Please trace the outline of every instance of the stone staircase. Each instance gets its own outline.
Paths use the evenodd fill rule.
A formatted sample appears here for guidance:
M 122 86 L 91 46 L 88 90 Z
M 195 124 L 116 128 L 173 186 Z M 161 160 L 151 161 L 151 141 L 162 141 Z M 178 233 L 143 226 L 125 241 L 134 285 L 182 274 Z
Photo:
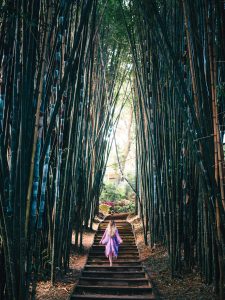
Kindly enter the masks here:
M 120 215 L 115 217 L 111 216 L 107 217 L 99 226 L 99 228 L 95 236 L 94 243 L 90 251 L 88 259 L 79 281 L 69 299 L 139 299 L 156 299 L 152 291 L 152 287 L 139 259 L 139 253 L 135 241 L 131 225 L 126 220 L 126 216 Z M 110 219 L 115 219 L 116 224 L 123 242 L 119 249 L 119 254 L 117 259 L 113 261 L 113 266 L 109 267 L 109 260 L 105 257 L 104 250 L 104 246 L 98 244 L 107 226 Z

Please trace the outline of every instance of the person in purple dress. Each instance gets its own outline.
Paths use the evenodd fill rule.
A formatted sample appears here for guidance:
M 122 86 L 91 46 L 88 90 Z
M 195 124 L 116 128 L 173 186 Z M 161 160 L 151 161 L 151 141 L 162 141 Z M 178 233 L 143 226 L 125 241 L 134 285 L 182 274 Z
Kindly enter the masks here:
M 116 259 L 118 255 L 119 245 L 123 242 L 120 236 L 114 220 L 111 220 L 108 225 L 106 229 L 100 242 L 100 244 L 106 245 L 105 246 L 105 254 L 108 259 L 109 257 L 110 266 L 112 266 L 112 261 L 114 256 Z

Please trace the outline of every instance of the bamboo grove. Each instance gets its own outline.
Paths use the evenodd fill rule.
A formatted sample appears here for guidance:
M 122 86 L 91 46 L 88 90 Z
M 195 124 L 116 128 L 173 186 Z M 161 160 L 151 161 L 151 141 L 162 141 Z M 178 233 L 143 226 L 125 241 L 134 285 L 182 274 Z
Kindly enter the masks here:
M 197 267 L 206 283 L 213 283 L 222 298 L 224 280 L 225 226 L 225 173 L 223 141 L 225 124 L 225 31 L 225 15 L 224 2 L 217 0 L 181 0 L 159 1 L 136 0 L 132 1 L 112 0 L 105 1 L 89 0 L 72 1 L 66 0 L 2 0 L 0 8 L 0 276 L 0 299 L 35 299 L 36 285 L 42 273 L 47 271 L 53 285 L 59 273 L 65 273 L 68 269 L 73 237 L 76 249 L 81 249 L 84 228 L 91 228 L 94 217 L 98 211 L 99 199 L 108 156 L 111 148 L 119 115 L 115 116 L 116 107 L 123 82 L 128 78 L 133 84 L 133 104 L 136 123 L 136 159 L 137 163 L 136 186 L 139 213 L 143 221 L 145 240 L 152 247 L 159 243 L 165 244 L 168 250 L 172 276 L 180 276 L 183 270 L 190 270 Z
M 137 126 L 137 174 L 138 192 L 143 207 L 146 241 L 148 231 L 150 235 L 150 244 L 153 248 L 156 243 L 164 243 L 168 249 L 170 261 L 172 276 L 180 276 L 183 269 L 190 270 L 196 266 L 201 270 L 201 274 L 206 283 L 213 283 L 223 299 L 224 278 L 225 230 L 225 200 L 224 196 L 225 178 L 224 152 L 223 145 L 225 118 L 225 92 L 224 88 L 225 72 L 225 48 L 224 42 L 225 10 L 223 1 L 206 1 L 202 0 L 192 1 L 186 0 L 178 1 L 171 1 L 136 1 L 130 2 L 130 13 L 133 17 L 133 23 L 128 22 L 128 17 L 124 14 L 125 21 L 133 58 L 134 69 L 135 111 Z
M 27 299 L 35 297 L 36 284 L 39 276 L 44 270 L 49 271 L 53 285 L 58 272 L 68 271 L 72 237 L 75 232 L 75 247 L 82 249 L 82 234 L 85 227 L 92 227 L 92 222 L 98 208 L 98 200 L 106 163 L 112 141 L 113 116 L 119 93 L 123 79 L 118 73 L 120 62 L 120 51 L 116 43 L 111 51 L 104 41 L 107 37 L 107 32 L 101 34 L 100 22 L 102 15 L 101 10 L 97 11 L 97 1 L 66 1 L 62 0 L 24 1 L 11 0 L 3 2 L 1 9 L 0 62 L 1 60 L 0 105 L 0 230 L 1 275 L 0 294 L 1 299 Z M 109 77 L 109 72 L 114 75 Z

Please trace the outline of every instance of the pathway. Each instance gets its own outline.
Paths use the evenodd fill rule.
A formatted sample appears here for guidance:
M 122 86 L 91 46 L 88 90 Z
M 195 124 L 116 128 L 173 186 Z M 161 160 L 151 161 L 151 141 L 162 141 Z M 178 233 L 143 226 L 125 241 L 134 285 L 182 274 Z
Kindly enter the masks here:
M 139 253 L 135 241 L 131 225 L 126 221 L 125 217 L 119 215 L 115 217 L 108 216 L 99 226 L 99 228 L 95 236 L 94 243 L 90 251 L 86 265 L 76 286 L 70 298 L 71 300 L 76 299 L 155 299 L 153 294 L 151 285 L 139 259 Z M 119 255 L 117 260 L 114 260 L 112 268 L 109 266 L 109 262 L 104 255 L 104 246 L 98 244 L 108 224 L 109 218 L 114 218 L 123 242 L 119 249 Z

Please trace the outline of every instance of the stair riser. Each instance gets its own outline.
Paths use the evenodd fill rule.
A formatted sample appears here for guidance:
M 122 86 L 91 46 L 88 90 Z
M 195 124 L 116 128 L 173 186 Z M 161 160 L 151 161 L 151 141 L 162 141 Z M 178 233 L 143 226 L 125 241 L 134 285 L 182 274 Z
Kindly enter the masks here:
M 135 241 L 135 238 L 133 236 L 129 237 L 125 237 L 121 236 L 122 240 L 123 240 L 123 244 L 126 242 L 131 241 Z M 102 239 L 102 235 L 98 236 L 96 236 L 94 240 L 96 241 L 100 241 Z
M 132 246 L 136 246 L 135 241 L 127 241 L 123 242 L 120 246 L 120 248 L 123 244 L 123 246 L 127 246 L 127 247 L 131 245 Z M 94 241 L 94 246 L 99 246 L 103 244 L 100 244 L 100 240 L 95 241 L 97 240 Z
M 143 271 L 142 266 L 131 266 L 133 265 L 125 266 L 117 266 L 113 265 L 111 268 L 109 265 L 105 266 L 94 266 L 86 265 L 84 269 L 84 271 L 100 271 L 113 272 L 113 271 L 117 272 L 121 271 L 122 272 L 128 271 L 132 272 L 131 271 L 135 272 L 139 271 Z
M 122 239 L 122 237 L 125 238 L 129 238 L 134 237 L 133 233 L 131 234 L 123 233 L 121 233 L 119 234 Z M 96 237 L 100 237 L 101 236 L 102 237 L 104 233 L 105 232 L 102 233 L 100 232 L 96 234 Z
M 128 247 L 131 246 L 136 246 L 136 244 L 131 242 L 132 243 L 127 243 L 124 245 Z M 99 243 L 95 243 L 94 246 L 99 246 Z M 119 246 L 119 250 L 120 249 L 123 247 Z M 104 244 L 103 246 L 105 247 Z M 104 249 L 103 250 L 104 252 Z
M 95 300 L 93 299 L 102 300 L 111 300 L 115 299 L 120 300 L 139 300 L 143 299 L 144 300 L 155 299 L 152 294 L 150 294 L 147 296 L 142 295 L 130 296 L 125 296 L 125 295 L 121 297 L 122 296 L 110 295 L 100 295 L 92 294 L 88 295 L 87 294 L 83 295 L 73 295 L 71 298 L 71 300 L 84 300 L 82 299 L 89 300 Z
M 135 235 L 126 235 L 120 234 L 120 236 L 123 240 L 128 239 L 135 239 L 134 236 Z M 94 237 L 96 238 L 100 238 L 100 240 L 103 236 L 103 234 L 99 234 Z
M 120 236 L 123 240 L 128 239 L 134 239 L 134 236 L 132 235 L 128 235 L 130 236 L 120 234 Z M 95 236 L 95 240 L 97 238 L 100 238 L 100 240 L 103 236 L 103 234 L 99 234 Z
M 131 256 L 125 257 L 127 256 L 121 256 L 119 254 L 117 258 L 113 257 L 113 263 L 118 263 L 116 262 L 120 263 L 122 261 L 129 260 L 131 261 L 140 259 L 139 258 L 139 256 Z M 88 256 L 91 258 L 88 260 L 93 262 L 94 261 L 98 262 L 103 260 L 104 262 L 107 258 L 108 261 L 108 259 L 104 254 L 101 256 L 96 257 Z
M 126 282 L 122 280 L 113 281 L 113 282 L 109 280 L 109 281 L 94 280 L 84 280 L 80 279 L 79 282 L 79 284 L 84 285 L 98 285 L 110 287 L 117 286 L 126 287 L 133 286 L 131 287 L 139 286 L 148 285 L 148 281 L 146 279 L 138 281 Z
M 133 250 L 129 251 L 130 250 L 124 250 L 119 248 L 119 253 L 123 255 L 139 255 L 138 251 L 137 250 Z M 89 255 L 96 255 L 103 254 L 105 251 L 104 247 L 103 249 L 101 249 L 97 251 L 91 251 Z
M 130 228 L 117 228 L 120 234 L 121 233 L 133 233 L 132 229 Z M 101 228 L 97 231 L 100 232 L 102 232 L 100 233 L 105 232 L 106 228 Z
M 113 265 L 114 266 L 119 266 L 123 265 L 128 266 L 140 266 L 140 263 L 136 262 L 129 262 L 129 264 L 125 262 L 115 262 L 114 260 Z M 89 261 L 87 262 L 89 266 L 90 265 L 94 266 L 98 265 L 109 266 L 109 260 L 107 261 Z
M 128 230 L 124 231 L 122 230 L 117 231 L 119 232 L 119 235 L 134 235 L 132 231 L 129 230 L 128 232 Z M 103 235 L 105 232 L 105 230 L 100 230 L 95 234 Z
M 139 253 L 137 249 L 138 248 L 134 249 L 130 249 L 132 250 L 121 248 L 123 247 L 119 247 L 119 252 L 122 253 L 133 254 L 137 254 Z M 105 247 L 100 247 L 102 248 L 96 248 L 90 251 L 90 254 L 104 253 L 105 249 Z
M 135 249 L 136 251 L 137 247 L 136 245 L 132 246 L 128 246 L 124 245 L 124 243 L 120 245 L 120 249 L 127 250 L 133 250 Z M 106 246 L 102 245 L 93 245 L 92 248 L 93 249 L 95 250 L 96 248 L 96 250 L 101 249 L 102 249 Z
M 119 219 L 114 219 L 115 223 L 118 224 L 123 224 L 130 225 L 130 223 L 125 220 L 126 219 L 122 220 L 121 219 L 117 220 Z M 105 219 L 102 223 L 101 221 L 101 224 L 107 224 L 111 221 L 108 219 L 106 221 Z
M 123 229 L 124 228 L 132 229 L 132 226 L 127 224 L 120 223 L 116 223 L 116 227 L 119 228 Z M 107 224 L 100 224 L 100 228 L 99 226 L 100 229 L 105 228 L 107 228 L 109 223 L 105 223 Z
M 118 255 L 118 257 L 113 257 L 113 262 L 122 262 L 126 260 L 126 261 L 129 260 L 129 261 L 138 260 L 139 258 L 139 256 L 124 256 Z M 89 256 L 88 262 L 89 261 L 100 261 L 108 259 L 105 255 L 105 254 L 100 255 L 102 256 Z
M 136 245 L 125 245 L 124 243 L 127 243 L 125 242 L 121 244 L 119 246 L 121 250 L 126 251 L 131 251 L 135 250 L 136 251 L 138 249 Z M 95 250 L 99 250 L 104 249 L 105 246 L 101 244 L 97 244 L 99 245 L 93 245 L 91 249 L 93 249 L 95 252 Z
M 135 241 L 131 240 L 129 241 L 122 242 L 124 243 L 120 245 L 120 246 L 124 245 L 122 246 L 127 246 L 128 248 L 129 245 L 134 246 L 136 246 Z M 94 246 L 100 246 L 100 244 L 99 244 L 101 240 L 99 239 L 100 240 L 95 240 L 94 242 Z
M 109 272 L 97 272 L 99 271 L 93 272 L 83 271 L 82 274 L 82 276 L 87 277 L 94 277 L 92 278 L 101 277 L 105 277 L 105 278 L 109 277 L 119 279 L 124 279 L 129 278 L 127 279 L 134 278 L 143 278 L 145 277 L 145 273 L 143 272 L 137 272 L 133 271 L 133 273 L 127 273 L 129 272 L 122 274 L 124 273 L 115 273 L 115 271 Z
M 138 254 L 138 251 L 136 250 L 130 250 L 132 251 L 126 250 L 119 248 L 119 253 L 122 254 L 129 254 L 127 255 L 132 254 Z M 92 251 L 90 251 L 90 254 L 95 255 L 95 254 L 97 255 L 101 253 L 105 252 L 105 248 L 104 250 L 103 248 L 98 250 Z
M 117 227 L 132 227 L 130 223 L 121 222 L 117 222 L 117 220 L 115 223 Z M 109 224 L 109 222 L 103 222 L 105 223 L 101 223 L 100 226 L 102 226 L 107 227 Z
M 120 253 L 120 251 L 117 257 L 117 259 L 128 259 L 136 257 L 135 258 L 135 259 L 139 259 L 139 257 L 138 253 L 133 253 L 135 254 L 129 253 L 130 254 L 124 253 Z M 90 253 L 89 256 L 92 259 L 96 257 L 98 259 L 104 257 L 105 257 L 105 253 L 103 251 L 102 253 L 94 254 Z
M 123 241 L 122 245 L 123 244 L 127 242 L 131 242 L 129 241 L 135 242 L 135 238 L 133 236 L 131 237 L 125 237 L 121 236 L 121 237 Z M 94 239 L 94 241 L 99 241 L 97 242 L 101 241 L 101 240 L 103 236 L 101 234 L 100 236 L 96 236 Z
M 133 241 L 134 243 L 135 239 L 133 236 L 128 237 L 120 236 L 123 241 L 122 245 L 123 244 L 126 242 Z M 97 241 L 95 240 L 100 241 L 101 240 L 103 236 L 101 234 L 100 236 L 96 236 L 94 240 Z
M 117 227 L 118 231 L 121 232 L 127 232 L 128 233 L 133 232 L 131 227 Z M 107 227 L 108 226 L 104 227 L 101 227 L 97 230 L 100 232 L 105 231 Z
M 130 252 L 126 251 L 122 251 L 119 247 L 119 254 L 124 256 L 128 255 L 126 256 L 135 255 L 139 255 L 138 251 L 128 251 Z M 91 253 L 88 254 L 94 256 L 95 255 L 97 256 L 105 253 L 105 249 L 101 249 L 100 251 L 89 252 Z
M 113 279 L 118 279 L 116 280 L 125 279 L 132 279 L 136 278 L 141 279 L 145 279 L 144 275 L 140 274 L 142 275 L 135 274 L 131 275 L 132 274 L 128 275 L 123 275 L 125 276 L 120 275 L 116 275 L 112 273 L 111 274 L 109 273 L 106 275 L 104 276 L 111 277 Z M 86 273 L 84 273 L 85 276 L 87 274 L 88 277 L 96 278 L 95 277 L 94 275 L 89 276 L 91 275 Z M 99 274 L 96 276 L 101 276 L 103 274 Z
M 116 227 L 119 228 L 127 228 L 132 229 L 132 226 L 130 224 L 124 223 L 126 224 L 122 223 L 117 223 L 116 221 Z M 103 228 L 107 228 L 109 224 L 109 223 L 102 224 L 101 222 L 99 229 L 100 227 L 100 229 Z
M 118 290 L 113 287 L 107 287 L 101 288 L 103 287 L 98 288 L 97 286 L 91 287 L 83 287 L 77 286 L 76 291 L 76 292 L 85 294 L 86 293 L 95 292 L 93 293 L 103 294 L 122 295 L 128 295 L 126 294 L 133 295 L 141 295 L 145 293 L 149 293 L 152 291 L 151 288 L 146 287 L 140 288 L 142 287 L 132 288 L 133 287 L 122 288 Z
M 69 299 L 74 300 L 84 300 L 82 299 L 89 300 L 95 300 L 93 299 L 102 300 L 114 300 L 112 299 L 121 300 L 142 300 L 140 299 L 144 300 L 155 299 L 153 295 L 151 294 L 150 294 L 147 296 L 139 295 L 137 299 L 137 296 L 128 296 L 124 295 L 122 299 L 121 296 L 111 295 L 101 295 L 101 298 L 99 295 L 93 294 L 86 294 L 84 295 L 74 295 Z
M 113 266 L 140 266 L 140 263 L 135 261 L 130 262 L 128 263 L 125 261 L 114 261 L 113 264 Z M 96 260 L 92 261 L 88 260 L 88 265 L 95 266 L 99 265 L 100 266 L 109 266 L 109 260 L 103 260 L 105 261 L 101 260 L 97 261 Z
M 133 233 L 133 232 L 132 228 L 117 227 L 119 233 L 123 232 L 124 233 Z M 106 232 L 104 231 L 108 228 L 106 227 L 102 227 L 98 229 L 98 232 Z
M 132 227 L 130 226 L 116 225 L 117 229 L 120 230 L 128 230 L 132 231 Z M 109 225 L 105 226 L 101 226 L 100 225 L 99 230 L 103 230 L 104 229 L 105 230 L 108 226 Z
M 121 246 L 126 246 L 132 244 L 136 245 L 135 240 L 133 239 L 129 239 L 131 240 L 124 240 L 122 244 L 119 245 Z M 94 245 L 97 245 L 95 244 L 100 245 L 101 245 L 103 244 L 99 244 L 101 240 L 100 238 L 94 240 Z
M 125 229 L 118 229 L 119 234 L 133 234 L 133 231 L 129 229 L 123 230 Z M 106 229 L 102 229 L 98 230 L 99 235 L 100 234 L 103 234 L 104 233 Z
M 133 241 L 126 241 L 128 242 L 124 242 L 123 245 L 124 246 L 128 246 L 126 247 L 132 246 L 136 246 L 135 242 Z M 99 240 L 100 241 L 95 241 L 94 246 L 100 246 L 99 242 L 101 241 Z M 121 244 L 120 247 L 122 246 Z
M 120 234 L 122 233 L 119 234 L 122 239 L 129 238 L 134 238 L 134 235 L 132 234 L 127 235 L 129 234 Z M 100 233 L 95 236 L 96 237 L 102 237 L 103 235 L 103 233 Z

